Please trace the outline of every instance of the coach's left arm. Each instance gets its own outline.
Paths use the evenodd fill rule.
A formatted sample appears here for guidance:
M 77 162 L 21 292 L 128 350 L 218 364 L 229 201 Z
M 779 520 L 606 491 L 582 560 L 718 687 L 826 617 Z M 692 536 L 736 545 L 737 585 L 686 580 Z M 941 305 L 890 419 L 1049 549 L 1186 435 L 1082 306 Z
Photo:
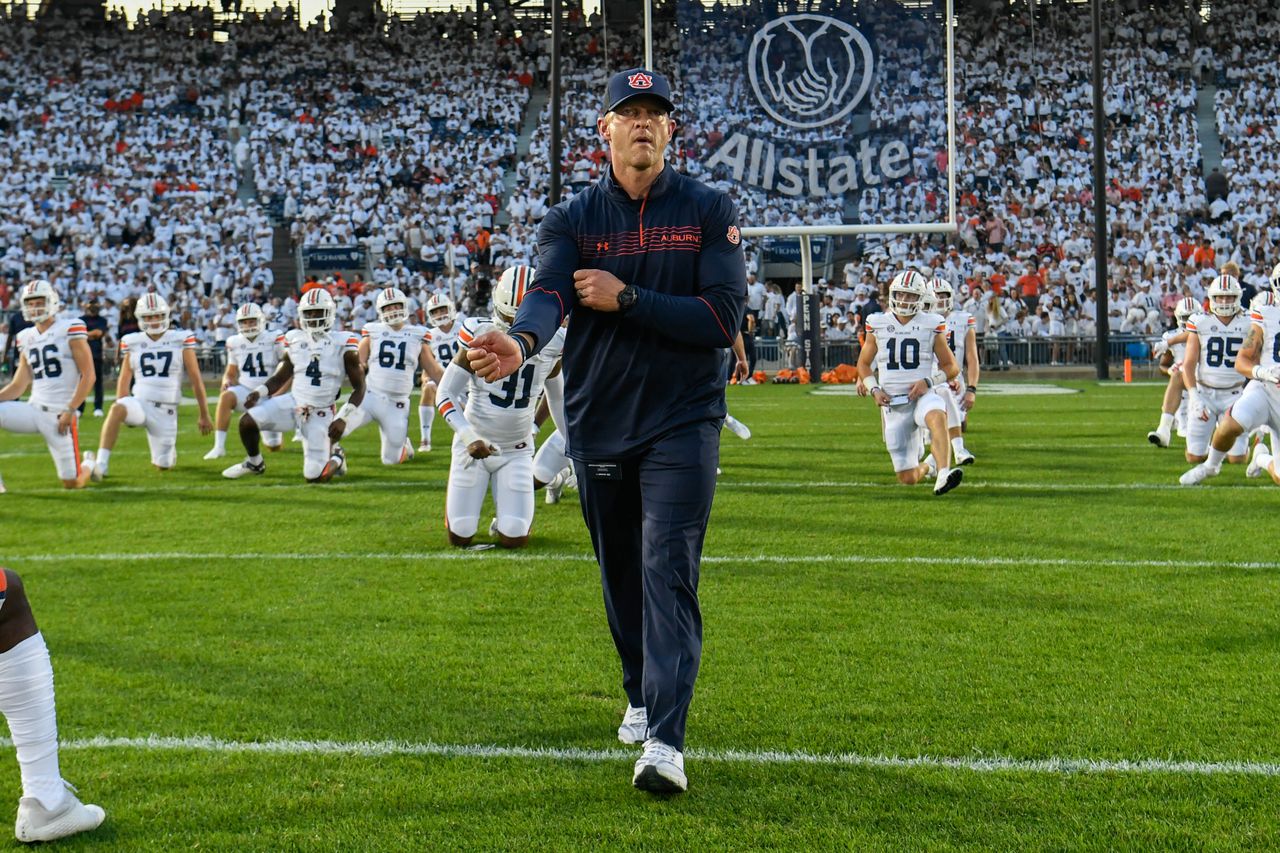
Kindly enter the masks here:
M 729 348 L 733 346 L 745 310 L 746 298 L 745 258 L 737 225 L 737 211 L 730 197 L 722 194 L 717 196 L 702 222 L 701 247 L 697 257 L 696 272 L 698 296 L 675 296 L 638 286 L 636 303 L 626 315 L 628 322 L 638 322 L 677 340 L 713 348 Z

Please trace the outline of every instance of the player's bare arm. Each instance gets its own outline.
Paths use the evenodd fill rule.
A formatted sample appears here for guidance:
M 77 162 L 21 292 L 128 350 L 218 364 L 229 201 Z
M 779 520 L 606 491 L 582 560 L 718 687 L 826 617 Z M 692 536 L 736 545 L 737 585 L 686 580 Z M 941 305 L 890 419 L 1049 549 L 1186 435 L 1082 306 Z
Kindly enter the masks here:
M 72 429 L 77 411 L 93 388 L 96 380 L 96 374 L 90 349 L 87 340 L 72 338 L 69 342 L 74 361 L 80 374 L 79 380 L 65 411 L 58 414 L 58 429 L 61 434 L 66 434 Z
M 195 349 L 184 349 L 183 354 L 184 367 L 197 402 L 199 412 L 198 425 L 202 435 L 208 435 L 213 429 L 213 423 L 208 409 L 206 392 Z
M 294 372 L 294 367 L 287 352 L 282 355 L 275 371 L 262 386 L 253 390 L 245 399 L 244 406 L 246 410 L 251 408 L 259 402 L 262 395 L 260 389 L 265 390 L 267 397 L 273 396 L 292 380 Z
M 1256 324 L 1252 324 L 1242 346 L 1237 355 L 1235 369 L 1246 377 L 1263 382 L 1280 383 L 1280 372 L 1274 368 L 1261 366 L 1264 331 L 1262 327 Z
M 965 356 L 966 390 L 964 398 L 960 403 L 964 411 L 969 411 L 974 405 L 981 372 L 976 341 L 976 332 L 971 328 L 966 331 L 965 342 Z
M 235 385 L 239 383 L 239 366 L 234 360 L 228 359 L 220 388 L 221 391 L 227 391 Z
M 869 392 L 878 406 L 887 406 L 890 401 L 889 395 L 877 385 L 872 384 L 873 366 L 878 351 L 878 347 L 874 333 L 868 330 L 859 357 L 857 368 L 858 374 L 857 391 L 860 396 L 866 396 Z
M 1199 335 L 1191 335 L 1187 337 L 1185 353 L 1182 366 L 1182 371 L 1185 389 L 1193 392 L 1197 384 L 1196 372 L 1200 356 Z
M 736 360 L 733 377 L 740 383 L 748 377 L 749 365 L 746 354 L 742 333 L 738 332 L 735 338 L 732 348 Z
M 133 375 L 131 359 L 125 355 L 121 360 L 116 392 L 117 400 L 123 399 L 129 395 L 133 379 Z
M 366 369 L 360 358 L 358 350 L 344 353 L 344 365 L 347 377 L 352 387 L 352 391 L 348 398 L 346 406 L 358 407 L 365 397 L 365 377 Z M 329 440 L 336 442 L 341 439 L 346 423 L 344 418 L 340 417 L 333 420 L 329 429 Z
M 25 393 L 32 383 L 32 373 L 24 351 L 18 359 L 16 372 L 11 380 L 0 392 L 0 402 L 17 400 Z
M 419 363 L 423 376 L 423 384 L 429 381 L 438 384 L 443 374 L 443 369 L 430 346 L 424 342 L 419 355 Z
M 363 370 L 367 375 L 371 346 L 371 339 L 367 336 L 362 336 L 357 348 L 357 354 L 359 362 Z

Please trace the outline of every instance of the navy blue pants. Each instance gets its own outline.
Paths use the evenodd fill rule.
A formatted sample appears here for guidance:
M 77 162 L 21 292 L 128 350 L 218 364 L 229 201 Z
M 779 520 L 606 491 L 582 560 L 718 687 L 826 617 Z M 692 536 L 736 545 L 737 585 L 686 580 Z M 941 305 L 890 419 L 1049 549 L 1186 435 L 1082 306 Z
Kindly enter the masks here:
M 622 663 L 623 687 L 631 705 L 648 709 L 649 735 L 683 751 L 687 716 L 701 659 L 702 623 L 697 594 L 700 558 L 716 484 L 720 422 L 708 421 L 683 426 L 664 435 L 640 456 L 604 463 L 575 461 L 583 513 L 601 570 L 605 608 L 610 630 Z

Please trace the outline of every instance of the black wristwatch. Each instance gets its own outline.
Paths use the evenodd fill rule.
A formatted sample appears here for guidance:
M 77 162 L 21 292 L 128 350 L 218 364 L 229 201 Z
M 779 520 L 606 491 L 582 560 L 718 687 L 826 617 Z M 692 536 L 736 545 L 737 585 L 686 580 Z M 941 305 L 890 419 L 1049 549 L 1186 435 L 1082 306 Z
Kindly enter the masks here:
M 625 313 L 631 309 L 635 304 L 638 298 L 638 292 L 635 286 L 628 284 L 619 292 L 617 298 L 618 308 L 620 313 Z

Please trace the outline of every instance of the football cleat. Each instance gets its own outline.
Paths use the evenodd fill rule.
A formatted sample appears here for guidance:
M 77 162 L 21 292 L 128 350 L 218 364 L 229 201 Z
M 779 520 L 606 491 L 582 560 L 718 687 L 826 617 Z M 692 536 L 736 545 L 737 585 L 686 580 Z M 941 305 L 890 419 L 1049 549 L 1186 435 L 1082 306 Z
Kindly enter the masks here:
M 107 477 L 107 467 L 95 463 L 90 476 L 91 482 L 100 483 Z
M 1208 478 L 1219 474 L 1220 469 L 1212 468 L 1206 463 L 1201 463 L 1185 472 L 1179 479 L 1180 484 L 1186 486 L 1196 485 Z
M 96 417 L 102 417 L 104 413 L 101 408 L 94 409 L 93 416 Z
M 975 455 L 965 448 L 960 450 L 955 453 L 955 461 L 957 465 L 964 466 L 972 464 L 976 461 Z
M 344 452 L 340 446 L 336 445 L 332 448 L 332 453 L 329 459 L 326 463 L 318 479 L 321 482 L 328 482 L 335 476 L 339 476 L 345 473 L 346 467 L 345 456 Z
M 280 452 L 283 448 L 283 444 L 269 444 L 264 442 L 263 446 L 270 452 Z
M 1261 477 L 1265 470 L 1263 466 L 1257 463 L 1258 457 L 1264 455 L 1270 455 L 1265 441 L 1260 440 L 1255 445 L 1250 456 L 1250 460 L 1246 469 L 1246 477 L 1253 479 Z
M 265 462 L 257 464 L 251 463 L 247 458 L 245 460 L 227 468 L 222 471 L 222 476 L 229 479 L 237 479 L 250 474 L 259 475 L 265 473 Z
M 1148 433 L 1147 438 L 1150 443 L 1159 447 L 1166 448 L 1170 445 L 1170 437 L 1167 433 L 1163 433 L 1158 430 L 1154 430 Z
M 302 438 L 300 432 L 295 432 L 291 439 L 291 443 L 302 443 Z
M 963 477 L 963 468 L 944 468 L 939 470 L 937 476 L 937 481 L 934 487 L 934 494 L 938 496 L 942 495 L 956 488 L 960 483 Z
M 743 440 L 749 440 L 752 434 L 749 428 L 740 421 L 731 416 L 726 416 L 725 423 L 725 427 Z
M 225 448 L 219 448 L 215 447 L 204 455 L 204 460 L 213 460 L 224 457 L 226 454 Z
M 402 446 L 402 451 L 400 461 L 402 463 L 407 462 L 413 459 L 415 455 L 415 451 L 411 441 L 407 437 Z
M 417 453 L 429 453 L 431 450 L 431 445 L 429 441 L 424 440 L 420 442 L 417 448 Z
M 646 707 L 636 707 L 628 705 L 621 724 L 618 729 L 617 734 L 618 740 L 624 744 L 643 744 L 647 737 L 648 723 Z
M 15 837 L 22 842 L 35 842 L 50 841 L 97 828 L 105 818 L 105 811 L 97 805 L 81 803 L 74 793 L 67 791 L 63 803 L 55 810 L 47 810 L 36 797 L 24 797 L 20 799 L 15 826 Z
M 656 738 L 650 738 L 644 742 L 644 753 L 634 766 L 633 785 L 638 789 L 659 794 L 670 794 L 686 792 L 688 784 L 684 770 L 683 756 L 680 751 Z
M 551 481 L 546 484 L 544 500 L 547 505 L 557 504 L 560 500 L 567 481 L 566 474 L 566 470 L 561 470 Z

